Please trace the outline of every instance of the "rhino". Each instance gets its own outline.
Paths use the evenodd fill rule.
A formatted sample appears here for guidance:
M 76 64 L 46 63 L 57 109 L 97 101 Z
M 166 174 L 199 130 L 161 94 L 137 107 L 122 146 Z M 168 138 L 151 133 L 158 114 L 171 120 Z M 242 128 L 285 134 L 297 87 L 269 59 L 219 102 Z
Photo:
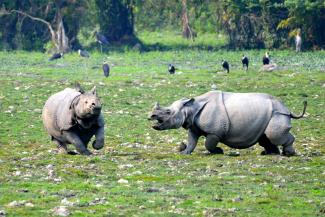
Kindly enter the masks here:
M 232 148 L 240 149 L 244 149 L 252 146 L 258 142 L 264 149 L 261 154 L 265 155 L 272 154 L 281 154 L 277 145 L 282 145 L 283 149 L 282 154 L 288 156 L 296 155 L 293 146 L 295 138 L 290 132 L 291 126 L 291 119 L 299 119 L 303 117 L 305 113 L 307 105 L 305 100 L 302 114 L 298 116 L 289 111 L 287 107 L 274 97 L 268 94 L 260 93 L 237 93 L 217 91 L 211 91 L 194 98 L 184 98 L 176 101 L 167 107 L 161 107 L 158 102 L 154 106 L 151 113 L 148 118 L 150 121 L 154 121 L 152 127 L 156 130 L 176 129 L 182 127 L 188 130 L 188 137 L 187 144 L 180 150 L 182 154 L 191 154 L 194 150 L 197 144 L 199 137 L 204 136 L 206 149 L 211 153 L 218 154 L 223 154 L 223 150 L 216 145 L 220 142 Z
M 96 91 L 96 87 L 93 87 L 90 92 L 85 92 L 80 86 L 80 84 L 76 84 L 75 88 L 67 88 L 49 97 L 44 106 L 42 113 L 42 118 L 44 126 L 51 138 L 57 146 L 60 152 L 71 154 L 76 154 L 76 153 L 68 151 L 67 144 L 73 144 L 78 152 L 83 155 L 91 155 L 92 153 L 88 150 L 87 145 L 92 137 L 95 135 L 95 139 L 92 145 L 93 148 L 98 150 L 104 147 L 104 119 L 101 113 L 102 106 Z

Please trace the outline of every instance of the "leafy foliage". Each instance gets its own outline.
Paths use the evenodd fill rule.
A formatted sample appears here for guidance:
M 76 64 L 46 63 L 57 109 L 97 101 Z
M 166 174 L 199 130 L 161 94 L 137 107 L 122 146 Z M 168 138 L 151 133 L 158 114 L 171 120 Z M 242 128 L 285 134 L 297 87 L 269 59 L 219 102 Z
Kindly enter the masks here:
M 107 37 L 109 41 L 118 42 L 122 41 L 127 42 L 135 38 L 133 29 L 134 25 L 134 18 L 132 6 L 132 1 L 128 0 L 124 1 L 120 0 L 95 0 L 99 11 L 99 22 L 100 28 L 103 33 Z
M 297 29 L 301 29 L 302 36 L 307 41 L 306 46 L 309 47 L 313 46 L 314 47 L 325 47 L 325 4 L 323 0 L 285 0 L 285 5 L 289 12 L 289 17 L 280 22 L 277 29 L 288 29 L 295 32 Z

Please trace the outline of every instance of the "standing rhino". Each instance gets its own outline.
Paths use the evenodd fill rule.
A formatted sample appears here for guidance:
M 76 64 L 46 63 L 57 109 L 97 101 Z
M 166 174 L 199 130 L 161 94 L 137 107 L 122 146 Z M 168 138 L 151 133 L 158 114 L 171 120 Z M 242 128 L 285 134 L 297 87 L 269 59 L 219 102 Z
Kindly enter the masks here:
M 97 139 L 92 143 L 93 148 L 99 150 L 104 146 L 104 120 L 101 114 L 101 104 L 97 96 L 95 87 L 89 92 L 84 92 L 81 88 L 79 84 L 77 84 L 75 89 L 67 88 L 53 95 L 46 101 L 42 114 L 43 123 L 48 133 L 56 144 L 60 151 L 67 153 L 67 144 L 73 144 L 78 152 L 83 155 L 89 155 L 92 153 L 87 149 L 87 145 L 94 134 Z
M 176 101 L 168 107 L 160 107 L 158 103 L 154 106 L 151 114 L 148 119 L 156 121 L 152 127 L 156 130 L 161 130 L 174 129 L 182 127 L 188 130 L 188 141 L 186 146 L 181 153 L 186 154 L 192 153 L 196 146 L 200 136 L 206 136 L 205 146 L 210 153 L 223 153 L 222 149 L 217 147 L 217 143 L 221 142 L 232 148 L 243 149 L 252 146 L 257 142 L 265 149 L 261 154 L 280 154 L 277 145 L 283 145 L 283 154 L 287 156 L 295 155 L 295 151 L 293 147 L 294 137 L 290 132 L 291 126 L 291 118 L 298 119 L 303 117 L 308 102 L 304 102 L 304 106 L 303 113 L 299 116 L 292 113 L 279 101 L 271 95 L 260 93 L 235 93 L 216 91 L 212 91 L 191 99 L 183 99 Z

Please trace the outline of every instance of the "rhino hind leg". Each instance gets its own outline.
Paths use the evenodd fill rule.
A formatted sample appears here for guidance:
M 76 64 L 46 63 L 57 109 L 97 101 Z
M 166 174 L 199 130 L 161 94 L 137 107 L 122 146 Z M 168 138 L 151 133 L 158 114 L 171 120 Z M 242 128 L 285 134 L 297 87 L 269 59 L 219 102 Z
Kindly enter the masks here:
M 222 149 L 219 147 L 217 147 L 217 143 L 219 142 L 219 137 L 210 134 L 206 136 L 205 146 L 208 151 L 213 154 L 222 154 L 224 153 Z
M 274 116 L 273 116 L 268 125 L 265 131 L 265 134 L 272 144 L 281 145 L 283 146 L 283 150 L 282 154 L 286 156 L 290 156 L 295 155 L 295 149 L 293 148 L 293 144 L 295 139 L 293 135 L 289 132 L 291 128 L 290 119 L 290 118 L 284 115 L 276 115 Z
M 261 155 L 276 155 L 280 154 L 280 152 L 277 146 L 271 143 L 271 141 L 267 138 L 265 134 L 263 134 L 258 141 L 259 145 L 263 147 L 265 150 L 261 152 Z
M 295 137 L 290 133 L 288 133 L 285 138 L 287 140 L 283 143 L 282 147 L 283 145 L 283 155 L 288 156 L 292 156 L 296 154 L 295 151 L 294 147 L 293 149 L 293 144 L 295 140 Z

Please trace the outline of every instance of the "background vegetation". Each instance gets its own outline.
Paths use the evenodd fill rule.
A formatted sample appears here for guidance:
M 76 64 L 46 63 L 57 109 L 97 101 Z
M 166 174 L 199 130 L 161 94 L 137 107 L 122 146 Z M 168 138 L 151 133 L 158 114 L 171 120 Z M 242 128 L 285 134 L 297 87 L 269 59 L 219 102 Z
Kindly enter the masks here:
M 200 37 L 203 33 L 224 34 L 227 38 L 227 45 L 232 49 L 245 48 L 282 48 L 291 46 L 293 42 L 293 37 L 300 28 L 302 35 L 304 49 L 315 48 L 325 48 L 325 4 L 323 0 L 240 0 L 233 1 L 225 0 L 218 1 L 204 0 L 184 0 L 180 1 L 166 0 L 82 0 L 78 1 L 72 0 L 23 0 L 19 1 L 1 0 L 0 33 L 1 49 L 9 50 L 13 49 L 36 50 L 50 50 L 51 45 L 43 45 L 52 40 L 49 31 L 44 23 L 30 19 L 24 15 L 12 12 L 12 10 L 19 10 L 44 20 L 55 26 L 59 24 L 62 19 L 70 49 L 77 49 L 83 47 L 91 47 L 95 46 L 94 31 L 101 31 L 111 42 L 119 44 L 124 43 L 135 45 L 139 41 L 134 37 L 144 31 L 158 31 L 162 29 L 174 32 L 182 32 L 183 18 L 183 6 L 182 2 L 186 4 L 189 24 L 194 33 Z

